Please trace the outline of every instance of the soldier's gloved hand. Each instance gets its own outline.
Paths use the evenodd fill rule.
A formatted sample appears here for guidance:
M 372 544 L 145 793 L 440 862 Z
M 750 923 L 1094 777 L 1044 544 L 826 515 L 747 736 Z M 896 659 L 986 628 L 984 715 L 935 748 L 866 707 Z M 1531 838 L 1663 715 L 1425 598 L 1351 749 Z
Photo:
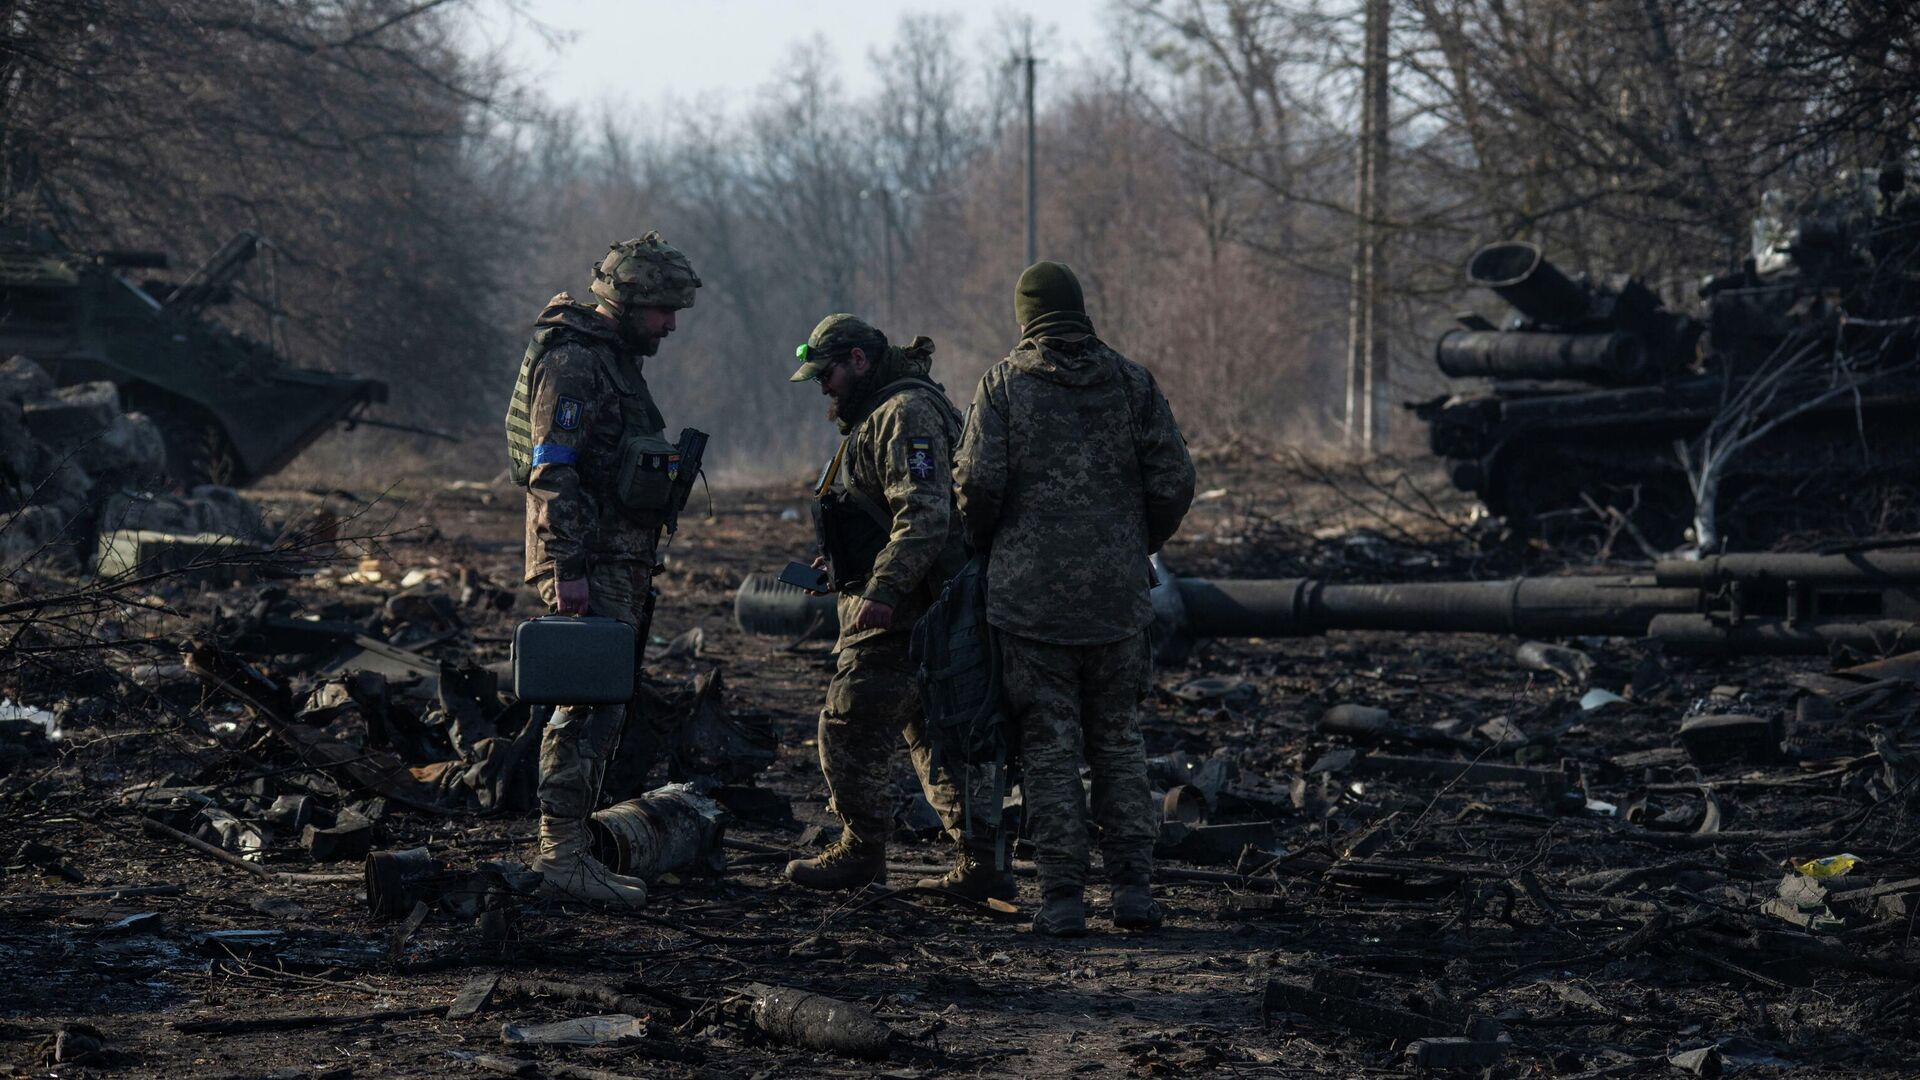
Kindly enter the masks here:
M 889 629 L 893 622 L 894 608 L 890 605 L 863 598 L 856 610 L 854 620 L 856 630 Z
M 588 613 L 590 597 L 589 583 L 587 578 L 567 579 L 562 578 L 557 581 L 556 588 L 558 613 L 565 615 L 583 615 Z
M 830 566 L 829 560 L 823 555 L 818 555 L 809 563 L 810 567 L 816 571 L 827 572 Z M 836 588 L 830 577 L 820 591 L 824 594 L 836 591 Z

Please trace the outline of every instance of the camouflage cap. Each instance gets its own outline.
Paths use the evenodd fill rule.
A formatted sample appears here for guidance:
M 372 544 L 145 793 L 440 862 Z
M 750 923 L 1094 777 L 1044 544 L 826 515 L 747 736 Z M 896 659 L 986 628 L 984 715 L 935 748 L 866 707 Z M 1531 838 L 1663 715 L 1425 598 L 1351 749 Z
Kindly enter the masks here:
M 661 238 L 657 231 L 649 231 L 644 236 L 611 245 L 608 255 L 595 267 L 591 292 L 617 313 L 629 306 L 655 306 L 679 309 L 693 306 L 695 290 L 703 284 L 684 254 Z
M 827 316 L 816 325 L 807 342 L 796 349 L 795 356 L 803 362 L 788 381 L 797 382 L 818 378 L 840 353 L 855 347 L 884 349 L 887 341 L 885 335 L 863 320 L 851 314 L 839 313 Z

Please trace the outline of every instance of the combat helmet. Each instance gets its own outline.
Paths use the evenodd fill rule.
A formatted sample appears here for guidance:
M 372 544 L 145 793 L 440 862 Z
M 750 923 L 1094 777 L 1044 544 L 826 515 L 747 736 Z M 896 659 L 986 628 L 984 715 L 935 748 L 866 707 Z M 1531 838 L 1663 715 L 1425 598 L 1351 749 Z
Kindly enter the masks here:
M 664 241 L 656 231 L 649 231 L 644 236 L 611 245 L 609 252 L 595 267 L 591 292 L 616 314 L 632 307 L 656 306 L 679 309 L 691 307 L 701 281 L 682 252 Z

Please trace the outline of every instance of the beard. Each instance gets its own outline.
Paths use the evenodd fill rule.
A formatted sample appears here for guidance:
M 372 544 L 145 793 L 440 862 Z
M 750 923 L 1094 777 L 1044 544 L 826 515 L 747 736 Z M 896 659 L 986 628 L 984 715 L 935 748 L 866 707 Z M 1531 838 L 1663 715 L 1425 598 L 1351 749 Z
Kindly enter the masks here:
M 623 344 L 636 355 L 642 357 L 651 357 L 657 353 L 663 337 L 648 333 L 636 314 L 630 315 L 622 315 L 618 321 L 619 333 Z
M 844 429 L 847 425 L 845 417 L 859 408 L 879 386 L 880 371 L 878 365 L 874 365 L 863 375 L 857 375 L 849 385 L 844 395 L 830 395 L 827 410 L 828 419 Z

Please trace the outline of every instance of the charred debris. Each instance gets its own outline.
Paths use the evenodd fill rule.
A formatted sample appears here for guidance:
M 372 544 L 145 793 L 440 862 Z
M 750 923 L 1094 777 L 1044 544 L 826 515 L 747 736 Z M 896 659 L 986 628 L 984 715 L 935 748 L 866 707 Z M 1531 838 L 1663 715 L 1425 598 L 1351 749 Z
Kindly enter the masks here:
M 1532 242 L 1506 241 L 1483 246 L 1465 265 L 1465 279 L 1500 297 L 1503 323 L 1469 312 L 1435 342 L 1434 365 L 1453 382 L 1453 392 L 1413 406 L 1456 488 L 1474 494 L 1489 511 L 1543 536 L 1561 538 L 1623 520 L 1656 549 L 1673 548 L 1690 537 L 1700 549 L 1766 546 L 1795 533 L 1845 526 L 1905 530 L 1920 526 L 1907 518 L 1918 448 L 1907 418 L 1920 398 L 1916 271 L 1920 264 L 1920 204 L 1903 166 L 1894 164 L 1838 172 L 1825 188 L 1797 202 L 1772 192 L 1752 222 L 1750 254 L 1736 267 L 1709 276 L 1693 291 L 1620 273 L 1569 275 Z
M 646 702 L 624 736 L 595 827 L 606 860 L 657 882 L 655 910 L 622 920 L 539 900 L 525 867 L 539 714 L 511 696 L 505 642 L 533 601 L 515 586 L 517 507 L 472 488 L 448 494 L 441 517 L 496 513 L 500 540 L 451 540 L 338 494 L 260 508 L 252 544 L 186 552 L 172 565 L 31 561 L 10 582 L 0 741 L 0 962 L 37 976 L 0 992 L 0 1051 L 13 1066 L 159 1076 L 203 1059 L 230 1075 L 504 1074 L 553 1076 L 835 1074 L 884 1058 L 895 1071 L 1049 1074 L 1095 1059 L 1141 1072 L 1702 1075 L 1814 1065 L 1893 1077 L 1908 1067 L 1920 973 L 1907 933 L 1920 903 L 1920 855 L 1913 845 L 1920 668 L 1903 635 L 1822 635 L 1823 652 L 1684 648 L 1651 628 L 1669 614 L 1730 625 L 1857 625 L 1903 619 L 1912 556 L 1893 547 L 1581 570 L 1535 592 L 1560 554 L 1404 515 L 1371 527 L 1292 528 L 1254 504 L 1295 481 L 1241 466 L 1233 487 L 1214 490 L 1162 576 L 1188 620 L 1166 641 L 1145 724 L 1162 817 L 1158 889 L 1176 916 L 1162 933 L 1035 948 L 1014 911 L 899 887 L 946 858 L 936 822 L 902 771 L 893 887 L 826 902 L 783 885 L 779 864 L 830 839 L 808 738 L 832 625 L 810 609 L 770 607 L 724 572 L 806 542 L 784 496 L 723 494 L 719 515 L 678 539 L 662 611 L 683 613 L 651 644 Z

